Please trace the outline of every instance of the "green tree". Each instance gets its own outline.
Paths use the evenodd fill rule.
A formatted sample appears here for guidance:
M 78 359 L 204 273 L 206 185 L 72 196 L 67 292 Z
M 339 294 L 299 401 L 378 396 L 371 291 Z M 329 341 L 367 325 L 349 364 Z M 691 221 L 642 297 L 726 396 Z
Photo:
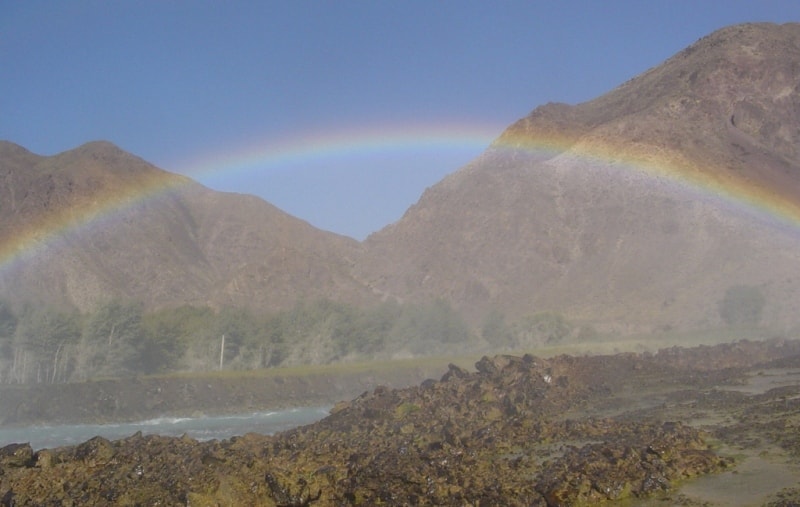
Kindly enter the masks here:
M 8 302 L 4 300 L 0 300 L 0 382 L 5 382 L 10 381 L 10 372 L 12 365 L 12 360 L 14 352 L 13 343 L 15 332 L 17 325 L 17 318 Z
M 512 329 L 506 322 L 504 314 L 497 309 L 490 311 L 485 317 L 481 329 L 481 336 L 487 343 L 495 347 L 507 348 L 513 346 L 514 340 Z
M 47 307 L 27 305 L 23 309 L 15 329 L 14 344 L 14 361 L 13 366 L 14 374 L 18 381 L 25 382 L 50 383 L 66 380 L 74 366 L 73 347 L 80 335 L 79 317 L 76 312 L 70 313 Z
M 198 314 L 192 306 L 166 309 L 143 315 L 142 324 L 145 334 L 145 341 L 142 356 L 142 366 L 144 371 L 148 373 L 164 372 L 178 369 L 181 361 L 186 353 L 193 331 L 203 328 L 203 322 L 193 322 Z
M 351 354 L 362 354 L 367 353 L 371 343 L 368 326 L 381 325 L 377 322 L 371 322 L 365 318 L 364 312 L 352 306 L 342 303 L 329 300 L 319 300 L 312 305 L 314 313 L 313 322 L 315 322 L 314 331 L 318 336 L 328 337 L 332 343 L 334 355 L 328 359 L 333 360 Z
M 246 309 L 227 307 L 220 310 L 215 319 L 214 332 L 220 348 L 223 342 L 222 337 L 225 336 L 224 345 L 223 368 L 225 365 L 236 368 L 261 367 L 258 364 L 258 352 L 263 331 L 262 327 L 252 313 Z
M 466 346 L 471 338 L 468 326 L 461 317 L 445 300 L 440 299 L 427 304 L 407 304 L 402 306 L 402 310 L 395 323 L 389 335 L 389 345 L 396 350 L 408 350 L 414 354 L 423 355 L 452 352 L 452 345 Z
M 514 334 L 519 345 L 523 346 L 527 346 L 558 343 L 564 340 L 572 332 L 572 326 L 563 316 L 557 313 L 549 312 L 541 312 L 529 316 L 516 323 L 514 327 Z
M 10 305 L 7 301 L 0 299 L 0 339 L 5 338 L 12 338 L 16 329 L 17 323 L 17 318 Z
M 151 343 L 152 348 L 146 352 L 144 358 L 148 369 L 152 371 L 166 370 L 171 368 L 191 370 L 207 370 L 215 368 L 218 364 L 219 352 L 219 338 L 216 327 L 217 315 L 215 311 L 208 307 L 181 306 L 173 309 L 164 309 L 144 317 L 144 325 L 147 330 L 147 334 L 155 343 Z M 168 357 L 160 360 L 152 356 L 158 353 L 159 347 L 170 351 Z
M 720 316 L 724 323 L 731 327 L 757 327 L 760 323 L 765 303 L 765 298 L 761 291 L 758 287 L 742 285 L 736 285 L 727 289 L 723 298 L 719 304 L 719 310 Z
M 322 364 L 331 362 L 358 349 L 363 341 L 359 327 L 359 311 L 345 304 L 322 298 L 310 301 L 298 301 L 291 310 L 276 315 L 267 320 L 266 344 L 270 349 L 270 357 L 274 358 L 276 353 L 291 362 L 303 362 L 315 364 Z
M 134 374 L 142 371 L 142 363 L 145 340 L 145 331 L 142 326 L 143 306 L 138 302 L 123 302 L 114 300 L 102 306 L 88 318 L 81 341 L 81 375 L 85 378 L 97 376 L 105 376 L 116 377 Z
M 401 307 L 395 300 L 389 300 L 381 303 L 373 307 L 363 310 L 359 315 L 357 325 L 359 330 L 352 339 L 353 343 L 352 347 L 355 352 L 371 356 L 382 351 L 386 345 L 392 328 L 401 312 Z

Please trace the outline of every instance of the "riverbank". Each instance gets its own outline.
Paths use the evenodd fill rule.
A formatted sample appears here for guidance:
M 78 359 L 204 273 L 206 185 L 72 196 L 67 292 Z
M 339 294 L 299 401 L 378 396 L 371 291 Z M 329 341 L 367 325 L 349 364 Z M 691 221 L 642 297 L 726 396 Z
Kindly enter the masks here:
M 339 401 L 351 399 L 380 385 L 397 388 L 418 384 L 428 378 L 440 378 L 450 360 L 441 357 L 387 362 L 356 363 L 311 367 L 279 368 L 256 371 L 228 371 L 97 380 L 68 384 L 0 385 L 0 426 L 17 426 L 35 424 L 51 424 L 108 423 L 145 420 L 162 416 L 185 417 L 246 413 L 297 407 L 332 405 Z
M 399 360 L 357 362 L 310 366 L 299 366 L 243 371 L 230 370 L 133 377 L 116 379 L 97 379 L 79 383 L 18 385 L 0 384 L 0 427 L 51 424 L 102 424 L 145 420 L 157 417 L 195 417 L 205 415 L 226 415 L 300 407 L 332 405 L 340 401 L 349 400 L 378 386 L 399 388 L 416 385 L 427 379 L 441 377 L 451 362 L 469 370 L 478 358 L 474 356 L 426 357 Z M 563 354 L 576 355 L 600 355 L 625 352 L 655 352 L 660 348 L 676 346 L 688 347 L 698 343 L 724 343 L 757 333 L 718 331 L 684 334 L 676 333 L 583 343 L 556 344 L 536 350 L 535 355 L 542 357 L 552 357 Z M 512 355 L 523 355 L 528 351 L 518 351 Z

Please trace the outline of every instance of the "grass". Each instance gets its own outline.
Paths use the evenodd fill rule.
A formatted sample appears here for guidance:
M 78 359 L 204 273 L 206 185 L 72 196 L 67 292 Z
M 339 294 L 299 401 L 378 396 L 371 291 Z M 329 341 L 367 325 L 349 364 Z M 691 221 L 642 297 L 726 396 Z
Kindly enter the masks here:
M 361 374 L 374 372 L 384 374 L 419 369 L 427 370 L 440 368 L 442 373 L 446 372 L 448 363 L 453 363 L 469 369 L 479 357 L 474 356 L 450 357 L 434 356 L 391 360 L 381 360 L 335 363 L 324 365 L 299 365 L 253 370 L 223 370 L 167 373 L 148 376 L 152 378 L 173 379 L 171 378 L 192 379 L 208 378 L 220 379 L 261 378 L 288 377 L 308 377 L 318 375 L 355 374 Z
M 682 331 L 673 331 L 645 334 L 636 334 L 618 338 L 606 335 L 590 342 L 573 342 L 543 346 L 532 350 L 517 351 L 513 354 L 529 353 L 543 357 L 551 357 L 562 354 L 577 355 L 590 355 L 613 354 L 627 352 L 654 352 L 660 349 L 676 346 L 683 347 L 695 347 L 701 345 L 713 345 L 744 340 L 761 340 L 780 335 L 767 329 L 743 328 L 734 329 L 730 328 L 715 328 L 717 329 Z
M 484 355 L 494 355 L 494 353 L 445 356 L 436 356 L 386 360 L 371 360 L 335 363 L 324 365 L 297 365 L 254 370 L 222 370 L 166 373 L 148 376 L 148 378 L 175 379 L 230 379 L 292 377 L 296 378 L 335 375 L 350 375 L 376 373 L 384 375 L 418 369 L 446 373 L 448 364 L 452 363 L 468 370 L 474 369 L 474 364 Z M 565 354 L 570 355 L 604 355 L 628 352 L 639 353 L 677 346 L 690 347 L 738 341 L 743 339 L 756 340 L 764 339 L 776 335 L 765 329 L 735 329 L 725 328 L 683 332 L 675 331 L 617 337 L 613 335 L 602 335 L 589 342 L 567 342 L 519 350 L 496 352 L 501 354 L 522 355 L 527 353 L 544 358 Z

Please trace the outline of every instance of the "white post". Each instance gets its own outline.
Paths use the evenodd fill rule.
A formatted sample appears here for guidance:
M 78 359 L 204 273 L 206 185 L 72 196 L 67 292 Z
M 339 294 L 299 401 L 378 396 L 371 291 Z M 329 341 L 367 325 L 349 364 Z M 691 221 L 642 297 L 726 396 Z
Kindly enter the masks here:
M 53 370 L 51 379 L 51 383 L 55 383 L 57 376 L 57 372 L 59 355 L 61 351 L 64 344 L 63 340 L 59 345 L 55 354 L 53 362 Z
M 221 371 L 223 367 L 224 353 L 225 339 L 225 335 L 223 334 L 221 339 L 220 356 L 219 368 Z

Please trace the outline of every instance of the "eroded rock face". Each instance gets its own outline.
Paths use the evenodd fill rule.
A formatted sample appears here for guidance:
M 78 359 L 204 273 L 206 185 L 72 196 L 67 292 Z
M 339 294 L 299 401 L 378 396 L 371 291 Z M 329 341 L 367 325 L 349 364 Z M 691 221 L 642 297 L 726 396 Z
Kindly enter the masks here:
M 503 356 L 480 359 L 474 372 L 452 365 L 442 377 L 405 390 L 378 388 L 337 406 L 330 416 L 315 424 L 272 436 L 250 434 L 222 441 L 199 442 L 186 438 L 135 435 L 113 442 L 98 437 L 76 446 L 34 452 L 25 444 L 0 448 L 0 505 L 208 505 L 327 506 L 357 505 L 550 506 L 587 505 L 627 498 L 669 493 L 678 481 L 731 468 L 734 462 L 710 449 L 701 430 L 663 416 L 673 397 L 694 408 L 732 407 L 747 422 L 776 396 L 784 402 L 774 405 L 763 425 L 763 435 L 777 439 L 777 425 L 795 432 L 794 407 L 786 392 L 773 390 L 760 397 L 709 395 L 708 387 L 716 382 L 740 382 L 741 372 L 730 365 L 774 360 L 800 357 L 798 342 L 748 343 L 672 351 L 661 354 L 547 358 Z M 619 406 L 621 395 L 633 391 L 662 393 L 653 408 Z M 745 431 L 734 424 L 716 433 L 718 439 L 736 439 Z M 786 451 L 796 453 L 788 436 Z

